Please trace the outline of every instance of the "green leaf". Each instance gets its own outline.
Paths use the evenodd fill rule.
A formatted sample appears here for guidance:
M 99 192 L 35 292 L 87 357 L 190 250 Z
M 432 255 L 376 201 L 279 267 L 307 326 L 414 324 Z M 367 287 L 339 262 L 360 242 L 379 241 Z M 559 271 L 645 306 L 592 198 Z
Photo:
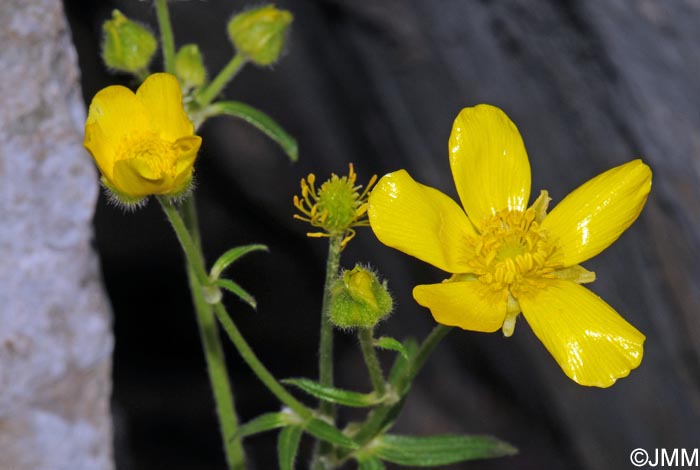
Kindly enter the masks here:
M 291 161 L 298 161 L 298 145 L 296 140 L 290 135 L 275 121 L 263 112 L 243 103 L 234 101 L 216 102 L 210 106 L 207 115 L 220 115 L 222 114 L 240 118 L 257 128 L 278 144 L 285 152 Z
M 409 338 L 403 342 L 403 346 L 404 350 L 406 353 L 405 357 L 403 354 L 397 356 L 388 378 L 389 383 L 394 384 L 405 372 L 410 363 L 410 359 L 414 357 L 418 349 L 418 344 L 415 339 Z M 399 393 L 403 393 L 403 391 L 398 391 Z
M 267 246 L 260 244 L 252 244 L 233 248 L 222 254 L 213 265 L 210 271 L 210 278 L 212 281 L 216 281 L 224 270 L 234 262 L 243 256 L 253 251 L 269 251 Z
M 392 463 L 411 466 L 431 466 L 446 465 L 468 460 L 502 457 L 517 453 L 517 449 L 506 443 L 490 436 L 450 435 L 445 435 L 422 437 L 391 435 L 384 435 L 376 439 L 373 444 L 373 454 L 377 457 Z
M 215 281 L 215 285 L 224 289 L 236 295 L 243 301 L 250 305 L 253 309 L 257 309 L 257 304 L 253 296 L 249 294 L 242 288 L 238 284 L 231 280 L 225 279 L 219 279 Z
M 324 401 L 351 407 L 368 407 L 378 404 L 382 402 L 383 397 L 378 397 L 373 393 L 360 393 L 322 385 L 317 382 L 303 378 L 282 379 L 283 383 L 296 386 L 305 392 Z
M 281 470 L 293 470 L 296 457 L 302 433 L 302 428 L 298 426 L 288 426 L 280 431 L 277 444 L 279 468 Z
M 381 349 L 386 349 L 395 351 L 401 354 L 406 359 L 408 359 L 408 352 L 402 343 L 395 339 L 387 336 L 384 336 L 374 340 L 374 346 Z
M 368 458 L 358 459 L 359 466 L 359 470 L 385 470 L 385 467 L 381 460 L 374 457 L 370 457 Z
M 241 426 L 236 434 L 236 437 L 241 438 L 259 433 L 264 432 L 289 425 L 295 418 L 288 413 L 282 412 L 269 412 L 261 415 L 246 423 Z
M 315 418 L 313 418 L 304 423 L 304 430 L 308 433 L 324 441 L 350 449 L 356 449 L 359 447 L 354 441 L 332 425 L 322 420 Z

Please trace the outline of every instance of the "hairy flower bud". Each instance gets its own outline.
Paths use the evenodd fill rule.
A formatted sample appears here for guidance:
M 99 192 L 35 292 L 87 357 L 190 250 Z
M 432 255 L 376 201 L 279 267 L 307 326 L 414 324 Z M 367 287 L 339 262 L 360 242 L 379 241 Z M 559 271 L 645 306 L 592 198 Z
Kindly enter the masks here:
M 344 271 L 331 287 L 330 319 L 335 326 L 343 328 L 352 328 L 356 327 L 369 328 L 373 327 L 390 313 L 393 307 L 393 301 L 385 282 L 380 282 L 375 273 L 357 264 L 353 270 Z
M 105 21 L 103 25 L 104 37 L 102 52 L 102 57 L 106 65 L 112 69 L 135 74 L 146 70 L 157 48 L 157 41 L 154 35 L 145 27 L 140 24 L 129 19 L 119 11 L 115 9 L 111 20 Z
M 203 62 L 199 47 L 195 44 L 188 44 L 181 47 L 177 53 L 175 59 L 175 73 L 185 89 L 195 88 L 204 84 L 207 79 L 207 72 Z
M 286 34 L 293 19 L 292 15 L 289 11 L 277 9 L 274 5 L 268 5 L 250 9 L 234 16 L 228 24 L 227 28 L 230 39 L 238 52 L 257 65 L 270 65 L 275 63 L 279 58 L 284 46 Z

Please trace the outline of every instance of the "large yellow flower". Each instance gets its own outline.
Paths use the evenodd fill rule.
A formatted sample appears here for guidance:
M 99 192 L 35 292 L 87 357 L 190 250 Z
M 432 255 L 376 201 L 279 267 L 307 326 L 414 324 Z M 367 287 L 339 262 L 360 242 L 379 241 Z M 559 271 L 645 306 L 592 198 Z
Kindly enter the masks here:
M 99 91 L 91 102 L 85 126 L 84 145 L 93 157 L 102 175 L 102 182 L 123 202 L 134 203 L 150 195 L 176 196 L 190 187 L 194 162 L 201 143 L 201 138 L 194 134 L 193 126 L 183 108 L 180 86 L 175 76 L 164 73 L 157 73 L 148 77 L 135 93 L 122 86 L 110 86 Z
M 607 387 L 639 365 L 642 359 L 645 336 L 622 318 L 613 308 L 580 284 L 594 281 L 596 275 L 578 265 L 608 247 L 631 225 L 641 212 L 651 187 L 651 170 L 640 160 L 635 160 L 602 173 L 576 189 L 547 214 L 549 198 L 545 190 L 528 208 L 531 181 L 529 161 L 519 131 L 500 109 L 485 104 L 462 110 L 455 121 L 449 143 L 450 164 L 463 210 L 450 198 L 439 191 L 415 182 L 404 169 L 383 176 L 369 197 L 369 217 L 372 229 L 380 241 L 452 274 L 450 278 L 438 284 L 416 286 L 412 292 L 416 301 L 429 309 L 438 323 L 489 333 L 501 329 L 507 337 L 512 333 L 517 315 L 522 312 L 533 331 L 569 377 L 581 385 Z

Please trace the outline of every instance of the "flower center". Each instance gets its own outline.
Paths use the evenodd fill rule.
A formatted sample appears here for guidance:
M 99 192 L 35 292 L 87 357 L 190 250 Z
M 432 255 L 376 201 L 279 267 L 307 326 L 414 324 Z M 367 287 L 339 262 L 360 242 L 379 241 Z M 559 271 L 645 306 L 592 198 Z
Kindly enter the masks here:
M 543 287 L 540 279 L 561 266 L 553 260 L 556 247 L 548 241 L 546 232 L 541 229 L 535 218 L 535 210 L 530 208 L 523 212 L 503 210 L 485 220 L 480 227 L 480 235 L 469 240 L 475 256 L 469 261 L 470 270 L 481 281 L 494 290 L 507 292 L 517 299 L 518 295 L 534 287 Z
M 133 166 L 138 169 L 139 175 L 148 180 L 155 181 L 162 179 L 167 174 L 174 176 L 177 156 L 171 143 L 162 139 L 157 135 L 153 133 L 141 133 L 127 137 L 123 140 L 117 152 L 115 161 L 124 160 L 131 160 L 134 164 Z

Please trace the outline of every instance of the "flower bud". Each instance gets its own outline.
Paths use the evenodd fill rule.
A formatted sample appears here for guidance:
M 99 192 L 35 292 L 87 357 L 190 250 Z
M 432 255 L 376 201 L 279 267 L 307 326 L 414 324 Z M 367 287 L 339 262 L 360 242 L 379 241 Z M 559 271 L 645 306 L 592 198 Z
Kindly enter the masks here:
M 200 50 L 196 44 L 188 44 L 181 47 L 177 53 L 175 59 L 175 73 L 185 89 L 195 88 L 204 84 L 207 79 L 207 72 L 204 66 Z
M 105 21 L 103 25 L 104 37 L 102 53 L 102 58 L 107 66 L 116 70 L 135 74 L 145 70 L 148 66 L 157 48 L 157 41 L 153 34 L 145 27 L 127 18 L 119 11 L 115 9 L 111 20 Z
M 357 264 L 354 269 L 345 272 L 331 285 L 330 317 L 331 321 L 335 326 L 343 328 L 352 328 L 356 327 L 369 328 L 373 327 L 390 313 L 393 307 L 393 302 L 385 281 L 380 283 L 375 273 Z
M 228 24 L 227 28 L 229 36 L 238 53 L 243 54 L 252 62 L 258 65 L 272 65 L 278 60 L 283 48 L 287 31 L 293 19 L 292 15 L 289 11 L 277 9 L 274 5 L 267 5 L 262 7 L 254 8 L 235 15 Z

